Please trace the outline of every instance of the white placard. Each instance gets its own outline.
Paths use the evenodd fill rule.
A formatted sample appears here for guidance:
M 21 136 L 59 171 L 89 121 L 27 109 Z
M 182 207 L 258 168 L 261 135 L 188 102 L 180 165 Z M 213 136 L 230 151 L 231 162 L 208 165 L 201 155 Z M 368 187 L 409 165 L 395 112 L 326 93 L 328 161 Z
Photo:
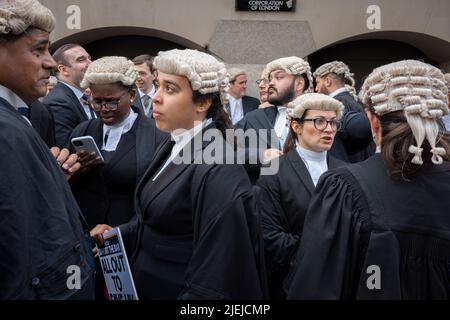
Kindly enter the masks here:
M 104 277 L 110 300 L 138 300 L 138 298 L 133 279 L 119 228 L 114 228 L 103 235 L 104 240 L 104 244 L 98 247 L 99 256 Z

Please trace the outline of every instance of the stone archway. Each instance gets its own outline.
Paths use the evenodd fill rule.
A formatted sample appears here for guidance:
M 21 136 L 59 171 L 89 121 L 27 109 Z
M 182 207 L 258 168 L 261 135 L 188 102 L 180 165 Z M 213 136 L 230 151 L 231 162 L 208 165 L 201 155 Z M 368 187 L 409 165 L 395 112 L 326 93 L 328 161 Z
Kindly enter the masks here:
M 176 35 L 154 29 L 134 27 L 107 27 L 103 28 L 99 28 L 83 31 L 58 40 L 51 45 L 50 49 L 51 53 L 64 43 L 78 43 L 84 47 L 91 55 L 93 59 L 109 55 L 116 55 L 125 56 L 129 58 L 145 53 L 155 55 L 160 51 L 176 48 L 182 49 L 187 48 L 196 49 L 202 51 L 207 51 L 205 48 L 189 40 Z
M 419 33 L 396 31 L 380 32 L 359 35 L 354 37 L 341 40 L 316 51 L 307 57 L 313 71 L 322 64 L 335 60 L 340 60 L 348 64 L 355 76 L 357 90 L 361 85 L 364 78 L 375 68 L 381 65 L 396 61 L 407 59 L 417 59 L 434 65 L 438 67 L 445 68 L 450 56 L 450 43 L 441 39 L 424 34 Z

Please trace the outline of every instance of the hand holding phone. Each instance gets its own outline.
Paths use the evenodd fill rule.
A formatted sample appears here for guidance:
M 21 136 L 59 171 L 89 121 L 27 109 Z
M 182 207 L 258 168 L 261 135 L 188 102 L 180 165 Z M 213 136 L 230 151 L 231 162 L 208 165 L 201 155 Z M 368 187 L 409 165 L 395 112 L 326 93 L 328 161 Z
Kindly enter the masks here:
M 80 161 L 83 166 L 92 164 L 96 164 L 103 163 L 104 161 L 103 157 L 93 137 L 89 136 L 83 136 L 77 137 L 72 139 L 71 142 L 80 157 Z M 92 162 L 90 161 L 95 160 Z

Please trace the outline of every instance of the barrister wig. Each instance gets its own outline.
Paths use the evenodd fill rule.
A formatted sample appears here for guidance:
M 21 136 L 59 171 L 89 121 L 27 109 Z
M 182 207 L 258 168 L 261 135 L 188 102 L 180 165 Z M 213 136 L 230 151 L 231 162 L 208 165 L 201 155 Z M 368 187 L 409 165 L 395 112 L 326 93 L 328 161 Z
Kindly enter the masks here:
M 323 78 L 331 73 L 335 74 L 343 79 L 345 83 L 345 87 L 350 94 L 357 100 L 357 96 L 355 86 L 354 74 L 350 72 L 349 67 L 344 63 L 340 61 L 333 61 L 328 63 L 324 64 L 317 68 L 313 75 L 314 77 L 318 77 Z
M 111 56 L 107 57 L 104 57 L 94 61 L 90 64 L 81 83 L 81 88 L 87 88 L 94 84 L 94 85 L 101 84 L 108 84 L 120 82 L 127 87 L 132 86 L 135 82 L 137 77 L 137 73 L 133 62 L 124 57 L 116 56 Z
M 15 35 L 17 36 L 23 34 L 29 27 L 40 29 L 49 33 L 55 28 L 55 18 L 51 11 L 36 0 L 0 0 L 0 34 L 7 35 Z
M 299 96 L 289 103 L 286 110 L 289 120 L 297 119 L 301 119 L 304 113 L 308 110 L 336 111 L 337 119 L 338 120 L 342 117 L 342 113 L 344 108 L 343 104 L 339 101 L 324 94 L 316 93 L 306 93 Z
M 300 58 L 295 56 L 286 57 L 274 60 L 267 64 L 264 70 L 264 76 L 267 80 L 272 71 L 279 70 L 283 70 L 287 73 L 293 75 L 304 75 L 307 77 L 309 84 L 309 88 L 305 88 L 305 91 L 308 91 L 308 89 L 312 89 L 313 84 L 313 80 L 311 70 L 309 63 Z
M 229 77 L 229 81 L 230 83 L 236 80 L 237 77 L 241 75 L 246 75 L 246 71 L 240 68 L 229 68 L 228 71 Z
M 447 87 L 450 92 L 450 73 L 446 73 L 444 76 L 447 86 Z
M 204 95 L 211 93 L 220 93 L 220 98 L 223 104 L 227 101 L 227 92 L 229 85 L 229 79 L 225 65 L 213 56 L 196 50 L 188 49 L 181 50 L 177 49 L 159 52 L 154 61 L 154 68 L 158 71 L 165 73 L 186 77 L 189 81 L 193 91 L 197 91 Z
M 434 164 L 441 164 L 446 153 L 444 148 L 436 147 L 439 131 L 439 125 L 436 120 L 449 113 L 448 104 L 448 92 L 443 73 L 434 66 L 415 60 L 405 60 L 376 68 L 366 79 L 359 94 L 361 101 L 373 109 L 378 116 L 397 111 L 403 111 L 408 124 L 411 129 L 416 145 L 410 145 L 408 151 L 414 156 L 411 162 L 417 165 L 423 164 L 422 153 L 422 144 L 426 138 L 431 148 L 432 157 L 431 159 Z

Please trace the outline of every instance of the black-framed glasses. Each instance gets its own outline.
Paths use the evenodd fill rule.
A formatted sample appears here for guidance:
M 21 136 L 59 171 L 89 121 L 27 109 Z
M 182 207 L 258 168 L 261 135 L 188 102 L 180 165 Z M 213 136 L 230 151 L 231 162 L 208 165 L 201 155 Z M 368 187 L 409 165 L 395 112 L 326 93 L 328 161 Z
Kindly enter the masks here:
M 124 92 L 124 94 L 123 92 L 118 100 L 108 101 L 107 102 L 101 101 L 94 99 L 92 101 L 92 108 L 97 112 L 101 111 L 104 106 L 108 111 L 113 111 L 117 110 L 118 106 L 119 105 L 121 101 L 121 97 L 125 95 L 128 91 Z
M 256 84 L 259 85 L 261 84 L 259 83 L 266 82 L 264 83 L 268 84 L 268 81 L 267 80 L 263 78 L 264 79 L 260 79 L 256 80 Z
M 322 131 L 326 129 L 329 123 L 333 131 L 338 131 L 341 127 L 341 122 L 336 120 L 327 120 L 324 118 L 318 117 L 320 118 L 308 119 L 304 119 L 300 121 L 312 121 L 316 129 Z

